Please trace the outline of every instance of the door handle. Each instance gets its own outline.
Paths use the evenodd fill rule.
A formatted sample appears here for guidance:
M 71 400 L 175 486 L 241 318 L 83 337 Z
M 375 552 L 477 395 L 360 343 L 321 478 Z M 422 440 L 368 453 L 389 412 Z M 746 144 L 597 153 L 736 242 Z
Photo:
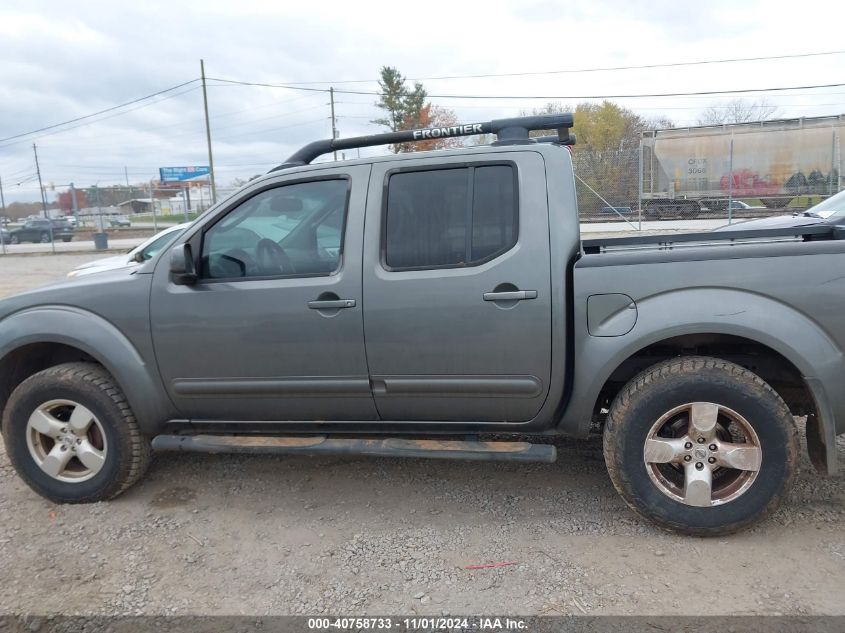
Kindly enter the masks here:
M 486 301 L 506 301 L 521 300 L 536 299 L 538 295 L 536 290 L 522 290 L 518 291 L 488 292 L 483 294 L 483 299 Z
M 352 308 L 356 306 L 356 300 L 352 299 L 335 299 L 331 300 L 315 300 L 307 302 L 310 309 L 322 310 Z

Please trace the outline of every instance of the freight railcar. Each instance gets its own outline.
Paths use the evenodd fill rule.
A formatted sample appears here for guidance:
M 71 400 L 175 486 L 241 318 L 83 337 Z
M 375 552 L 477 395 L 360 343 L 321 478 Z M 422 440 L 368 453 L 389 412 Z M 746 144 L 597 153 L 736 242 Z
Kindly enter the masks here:
M 729 199 L 757 198 L 769 209 L 785 208 L 796 196 L 809 195 L 829 196 L 841 190 L 842 156 L 841 144 L 845 137 L 845 115 L 764 121 L 749 123 L 653 130 L 643 133 L 640 172 L 643 210 L 646 217 L 695 217 L 703 210 L 722 211 L 727 209 Z

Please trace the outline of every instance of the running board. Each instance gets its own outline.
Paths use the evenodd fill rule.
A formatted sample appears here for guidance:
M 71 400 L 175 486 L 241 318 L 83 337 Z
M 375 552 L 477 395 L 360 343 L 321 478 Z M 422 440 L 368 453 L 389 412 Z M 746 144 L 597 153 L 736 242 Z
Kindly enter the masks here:
M 321 436 L 281 437 L 268 436 L 180 435 L 158 435 L 152 441 L 152 447 L 158 451 L 214 453 L 289 454 L 322 455 L 371 455 L 376 456 L 430 458 L 487 461 L 552 462 L 556 461 L 556 447 L 546 444 L 532 444 L 527 442 L 434 440 L 394 438 L 374 439 L 342 438 Z

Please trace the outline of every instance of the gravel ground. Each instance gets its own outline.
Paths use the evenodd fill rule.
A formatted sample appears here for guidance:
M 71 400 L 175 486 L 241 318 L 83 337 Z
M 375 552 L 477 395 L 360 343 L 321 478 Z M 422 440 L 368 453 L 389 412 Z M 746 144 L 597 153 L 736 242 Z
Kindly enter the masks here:
M 0 298 L 54 281 L 58 281 L 65 278 L 68 272 L 81 264 L 117 254 L 120 251 L 104 253 L 82 253 L 47 255 L 13 255 L 9 254 L 0 256 Z
M 412 613 L 581 614 L 845 614 L 845 473 L 828 479 L 818 477 L 804 457 L 793 495 L 776 515 L 752 531 L 721 539 L 686 538 L 663 532 L 636 517 L 614 492 L 603 465 L 599 438 L 585 441 L 559 440 L 557 464 L 534 465 L 383 459 L 159 455 L 142 483 L 111 503 L 58 507 L 35 495 L 17 478 L 0 446 L 0 612 L 52 614 L 227 614 Z M 82 256 L 0 258 L 0 297 L 22 286 L 62 277 Z M 467 570 L 468 564 L 511 563 L 491 569 Z M 844 441 L 838 453 L 845 460 Z

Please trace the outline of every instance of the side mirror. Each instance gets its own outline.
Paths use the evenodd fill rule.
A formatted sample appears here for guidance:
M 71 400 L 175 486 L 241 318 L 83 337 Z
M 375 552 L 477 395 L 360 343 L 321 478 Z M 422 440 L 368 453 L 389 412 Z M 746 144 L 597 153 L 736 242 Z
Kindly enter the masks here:
M 191 248 L 189 244 L 179 244 L 172 249 L 170 255 L 170 271 L 174 283 L 178 285 L 191 285 L 197 282 L 197 276 L 194 265 Z
M 134 254 L 132 261 L 136 262 L 137 263 L 144 263 L 146 260 L 143 251 L 139 251 Z

